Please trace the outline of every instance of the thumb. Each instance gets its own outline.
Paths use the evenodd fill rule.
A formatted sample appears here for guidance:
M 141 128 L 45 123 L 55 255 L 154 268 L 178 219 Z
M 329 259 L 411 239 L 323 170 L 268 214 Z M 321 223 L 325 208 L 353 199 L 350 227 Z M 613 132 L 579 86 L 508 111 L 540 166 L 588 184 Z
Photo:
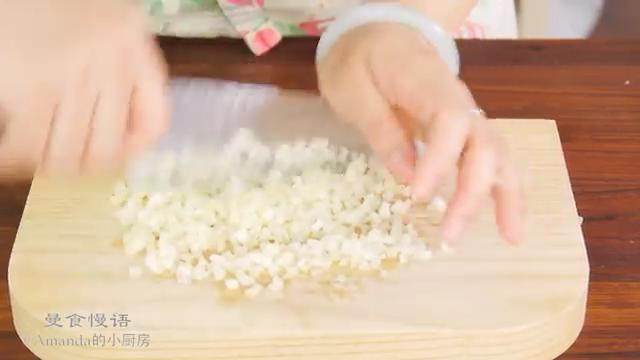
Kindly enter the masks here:
M 128 133 L 127 146 L 128 153 L 135 154 L 161 136 L 168 129 L 170 111 L 168 94 L 167 90 L 168 78 L 166 65 L 159 50 L 154 43 L 150 42 L 147 47 L 141 55 L 138 78 L 135 85 L 131 100 L 130 116 Z
M 357 126 L 375 153 L 391 173 L 400 181 L 404 183 L 410 183 L 414 177 L 415 157 L 415 149 L 410 131 L 406 129 L 386 99 L 382 96 L 369 77 L 364 74 L 359 78 L 349 82 L 349 91 L 340 91 L 339 96 L 326 96 L 337 114 L 346 121 Z

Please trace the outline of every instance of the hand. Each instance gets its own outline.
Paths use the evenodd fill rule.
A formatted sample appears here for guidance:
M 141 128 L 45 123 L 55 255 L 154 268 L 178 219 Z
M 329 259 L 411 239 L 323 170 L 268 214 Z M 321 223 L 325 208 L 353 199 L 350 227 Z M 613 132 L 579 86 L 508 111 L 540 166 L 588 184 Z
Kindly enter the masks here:
M 352 30 L 340 39 L 318 66 L 318 78 L 321 92 L 331 106 L 342 119 L 353 124 L 361 131 L 377 154 L 398 179 L 412 185 L 414 199 L 422 201 L 429 200 L 445 177 L 459 165 L 457 187 L 443 220 L 442 233 L 445 240 L 452 241 L 458 238 L 487 195 L 491 194 L 495 200 L 496 219 L 503 238 L 512 243 L 518 242 L 522 237 L 524 204 L 518 178 L 499 139 L 489 128 L 485 117 L 473 111 L 478 108 L 465 85 L 453 75 L 429 43 L 417 32 L 400 24 L 370 24 Z M 417 138 L 423 139 L 426 143 L 424 156 L 417 158 L 413 140 Z
M 147 30 L 143 13 L 127 1 L 77 0 L 0 1 L 0 124 L 4 129 L 0 142 L 0 166 L 6 171 L 34 170 L 37 166 L 49 172 L 71 174 L 114 169 L 125 158 L 156 139 L 167 127 L 168 118 L 165 91 L 167 76 L 166 66 L 154 39 Z

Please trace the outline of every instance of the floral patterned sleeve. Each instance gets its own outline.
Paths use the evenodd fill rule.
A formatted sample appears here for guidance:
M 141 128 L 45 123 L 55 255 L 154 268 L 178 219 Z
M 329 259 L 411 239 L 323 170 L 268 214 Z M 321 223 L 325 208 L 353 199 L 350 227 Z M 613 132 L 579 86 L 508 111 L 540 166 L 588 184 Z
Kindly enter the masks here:
M 142 0 L 152 23 L 153 29 L 157 34 L 170 36 L 185 37 L 215 37 L 219 36 L 236 37 L 237 34 L 218 5 L 217 0 Z
M 158 34 L 183 37 L 241 37 L 255 54 L 262 55 L 278 44 L 284 36 L 319 36 L 339 13 L 370 0 L 131 0 L 143 1 L 151 17 L 154 29 Z M 513 0 L 479 0 L 478 5 L 457 33 L 455 37 L 468 38 L 517 38 L 514 4 Z
M 282 38 L 282 34 L 265 12 L 264 7 L 264 0 L 218 0 L 218 4 L 228 20 L 238 33 L 245 41 L 251 50 L 257 55 L 263 54 L 272 48 L 280 42 Z
M 257 55 L 263 54 L 278 44 L 284 36 L 319 36 L 328 23 L 334 19 L 333 17 L 322 17 L 312 11 L 319 4 L 322 8 L 322 1 L 312 0 L 298 0 L 294 7 L 301 13 L 309 12 L 309 15 L 292 19 L 285 16 L 278 16 L 277 13 L 287 13 L 286 1 L 281 2 L 285 5 L 278 6 L 278 1 L 271 1 L 272 8 L 268 9 L 265 5 L 265 0 L 217 0 L 218 4 L 230 23 L 244 40 L 252 51 Z M 348 4 L 358 0 L 342 1 Z

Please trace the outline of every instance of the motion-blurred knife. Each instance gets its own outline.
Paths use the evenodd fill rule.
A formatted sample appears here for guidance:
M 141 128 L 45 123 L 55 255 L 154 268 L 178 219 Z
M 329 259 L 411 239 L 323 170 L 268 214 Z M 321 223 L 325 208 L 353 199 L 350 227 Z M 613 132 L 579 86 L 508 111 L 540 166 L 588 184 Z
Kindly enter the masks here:
M 181 78 L 171 81 L 172 108 L 172 119 L 170 129 L 158 143 L 128 165 L 126 172 L 126 179 L 130 186 L 152 188 L 159 186 L 183 186 L 193 183 L 188 179 L 191 172 L 196 173 L 198 169 L 178 166 L 180 174 L 173 174 L 169 183 L 165 181 L 168 175 L 158 176 L 162 171 L 162 157 L 168 154 L 186 154 L 197 152 L 200 156 L 204 153 L 217 151 L 241 128 L 249 128 L 262 140 L 268 143 L 273 143 L 318 137 L 327 137 L 333 143 L 364 151 L 368 149 L 364 142 L 352 128 L 337 120 L 330 110 L 319 96 L 310 93 L 282 90 L 269 85 L 245 84 L 208 79 L 188 78 Z

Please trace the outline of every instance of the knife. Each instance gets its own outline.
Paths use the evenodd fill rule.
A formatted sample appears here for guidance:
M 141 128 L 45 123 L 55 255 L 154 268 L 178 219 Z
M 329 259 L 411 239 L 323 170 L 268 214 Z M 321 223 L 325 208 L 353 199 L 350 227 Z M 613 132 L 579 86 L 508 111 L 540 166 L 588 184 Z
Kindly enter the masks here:
M 169 130 L 156 144 L 128 164 L 125 173 L 127 184 L 135 189 L 151 190 L 190 187 L 206 182 L 202 174 L 210 174 L 214 164 L 207 163 L 207 154 L 213 154 L 221 149 L 239 129 L 250 129 L 262 141 L 271 145 L 303 139 L 307 140 L 318 137 L 328 138 L 332 144 L 344 146 L 352 150 L 369 152 L 369 148 L 363 138 L 353 128 L 338 120 L 320 96 L 308 92 L 283 90 L 270 85 L 250 84 L 200 78 L 179 78 L 171 80 L 172 120 Z M 167 158 L 173 159 L 169 164 Z

